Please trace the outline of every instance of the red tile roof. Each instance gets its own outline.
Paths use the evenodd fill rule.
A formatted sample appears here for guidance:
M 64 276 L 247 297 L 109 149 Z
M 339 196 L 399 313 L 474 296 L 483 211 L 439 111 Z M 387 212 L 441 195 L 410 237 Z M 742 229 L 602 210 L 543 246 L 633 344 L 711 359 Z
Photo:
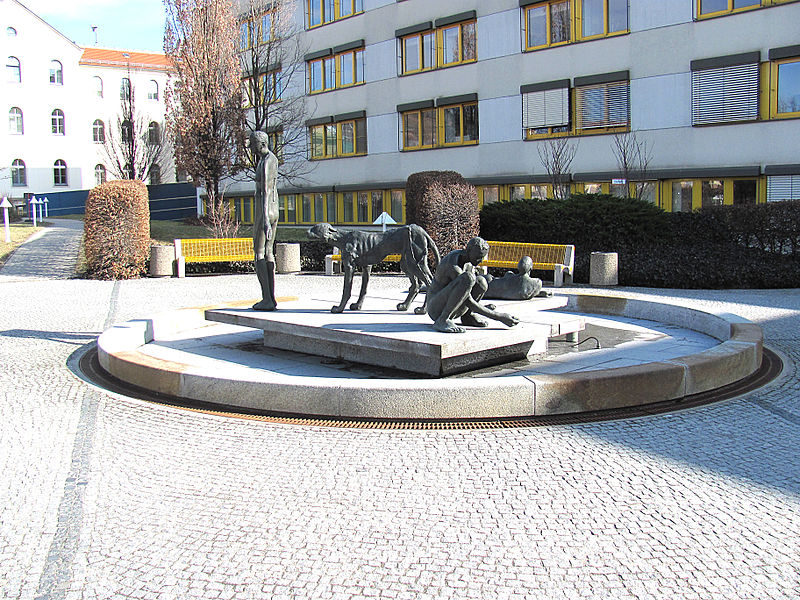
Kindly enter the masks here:
M 168 58 L 163 54 L 111 49 L 91 48 L 85 48 L 79 64 L 105 67 L 124 67 L 134 69 L 155 70 L 166 71 L 169 65 Z

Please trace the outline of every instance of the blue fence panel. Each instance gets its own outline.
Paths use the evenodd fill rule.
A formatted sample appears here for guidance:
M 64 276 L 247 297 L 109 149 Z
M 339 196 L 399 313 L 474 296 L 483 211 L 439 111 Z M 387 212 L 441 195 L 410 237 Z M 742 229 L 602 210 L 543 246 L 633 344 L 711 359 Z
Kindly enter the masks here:
M 197 215 L 196 204 L 196 195 L 194 185 L 187 183 L 148 185 L 150 217 L 154 220 L 177 220 Z M 59 216 L 85 213 L 85 204 L 90 190 L 71 191 L 48 193 L 48 215 Z

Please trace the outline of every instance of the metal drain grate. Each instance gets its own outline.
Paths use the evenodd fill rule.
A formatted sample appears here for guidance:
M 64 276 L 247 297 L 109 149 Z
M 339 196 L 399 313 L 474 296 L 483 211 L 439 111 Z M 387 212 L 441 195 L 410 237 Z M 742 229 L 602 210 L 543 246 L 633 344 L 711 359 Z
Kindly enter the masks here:
M 761 367 L 749 377 L 724 387 L 676 400 L 625 408 L 560 415 L 498 419 L 474 420 L 413 420 L 351 419 L 332 417 L 310 417 L 306 415 L 287 415 L 245 410 L 239 407 L 224 406 L 168 396 L 132 386 L 106 373 L 99 364 L 96 346 L 92 346 L 80 359 L 78 367 L 83 375 L 98 386 L 118 394 L 154 403 L 170 405 L 194 412 L 290 425 L 381 430 L 451 430 L 516 428 L 565 425 L 621 419 L 660 414 L 691 408 L 735 397 L 758 389 L 776 378 L 783 370 L 783 363 L 776 353 L 764 348 Z

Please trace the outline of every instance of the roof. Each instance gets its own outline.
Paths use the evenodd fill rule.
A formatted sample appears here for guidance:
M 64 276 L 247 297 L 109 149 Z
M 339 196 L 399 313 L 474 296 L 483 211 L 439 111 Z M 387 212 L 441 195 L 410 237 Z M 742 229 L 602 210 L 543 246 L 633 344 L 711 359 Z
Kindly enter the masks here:
M 85 66 L 116 67 L 122 67 L 134 69 L 167 71 L 169 65 L 169 61 L 165 54 L 112 49 L 90 47 L 83 49 L 83 53 L 79 64 Z

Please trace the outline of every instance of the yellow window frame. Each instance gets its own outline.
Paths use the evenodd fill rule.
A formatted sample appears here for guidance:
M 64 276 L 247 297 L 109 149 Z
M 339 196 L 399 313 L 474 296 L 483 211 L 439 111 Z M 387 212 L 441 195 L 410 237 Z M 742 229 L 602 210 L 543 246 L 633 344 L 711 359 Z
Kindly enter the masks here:
M 359 151 L 358 144 L 358 137 L 359 121 L 365 129 L 366 127 L 366 119 L 353 119 L 336 123 L 337 129 L 337 156 L 341 157 L 362 156 L 368 153 L 364 150 Z M 343 131 L 346 125 L 352 125 L 353 131 L 353 152 L 345 152 L 343 146 Z
M 628 34 L 630 31 L 630 16 L 629 11 L 627 17 L 627 28 L 623 30 L 609 32 L 609 0 L 602 0 L 603 4 L 603 32 L 589 36 L 583 36 L 583 9 L 585 0 L 575 0 L 575 20 L 574 39 L 582 41 L 587 41 Z
M 469 63 L 476 62 L 477 58 L 477 22 L 475 19 L 440 27 L 436 29 L 436 59 L 438 68 L 444 68 Z M 444 37 L 446 32 L 457 28 L 458 50 L 458 57 L 455 61 L 446 63 L 444 52 Z M 469 25 L 473 25 L 475 49 L 474 53 L 475 57 L 468 59 L 464 59 L 464 28 Z
M 776 119 L 800 118 L 800 107 L 795 111 L 779 112 L 778 99 L 779 88 L 780 80 L 779 82 L 780 67 L 789 64 L 797 64 L 800 70 L 800 56 L 773 61 L 769 63 L 769 119 Z
M 352 17 L 359 14 L 363 14 L 363 1 L 355 0 L 334 0 L 334 15 L 330 18 L 326 18 L 326 13 L 325 8 L 326 0 L 306 0 L 305 4 L 307 29 L 313 29 L 338 21 Z M 320 23 L 316 24 L 311 24 L 311 7 L 312 3 L 318 5 L 320 17 Z M 343 13 L 342 8 L 343 5 L 350 5 L 350 13 Z
M 426 108 L 407 111 L 401 113 L 401 139 L 402 149 L 411 151 L 427 149 L 438 147 L 438 140 L 439 138 L 437 109 L 433 108 Z M 434 130 L 433 142 L 430 144 L 423 144 L 422 125 L 423 113 L 432 113 L 434 116 Z M 406 146 L 407 117 L 416 116 L 418 136 L 418 144 L 415 146 Z
M 734 8 L 734 0 L 727 0 L 728 7 L 717 11 L 703 14 L 701 13 L 703 0 L 695 0 L 695 8 L 697 19 L 704 19 L 753 10 L 767 6 L 776 1 L 774 0 L 761 0 L 756 4 L 739 8 Z
M 408 75 L 433 70 L 438 68 L 438 47 L 436 35 L 436 30 L 431 29 L 425 31 L 407 35 L 400 38 L 401 44 L 401 75 Z M 416 69 L 406 70 L 406 40 L 416 38 L 418 45 L 417 56 L 419 68 Z M 433 60 L 429 66 L 424 66 L 424 38 L 429 37 L 433 47 Z
M 471 140 L 464 140 L 465 135 L 464 126 L 465 117 L 464 116 L 464 109 L 469 106 L 475 106 L 477 111 L 477 100 L 465 103 L 442 106 L 437 108 L 437 136 L 440 147 L 447 147 L 473 145 L 478 144 L 479 139 Z M 456 142 L 445 142 L 445 120 L 444 115 L 446 110 L 450 110 L 459 108 L 459 118 L 460 140 Z M 476 131 L 476 137 L 479 132 Z
M 524 13 L 524 43 L 526 51 L 536 50 L 569 44 L 574 42 L 575 22 L 573 0 L 550 0 L 550 1 L 527 6 L 523 7 Z M 552 13 L 551 6 L 557 4 L 562 4 L 567 3 L 570 8 L 570 14 L 569 18 L 570 24 L 570 33 L 569 38 L 563 41 L 557 42 L 552 42 Z M 546 13 L 546 35 L 547 41 L 545 44 L 534 46 L 528 46 L 530 22 L 530 12 L 535 9 L 545 7 Z
M 336 88 L 340 89 L 362 84 L 364 83 L 363 74 L 362 70 L 362 80 L 357 79 L 359 75 L 358 64 L 360 59 L 363 66 L 364 55 L 364 48 L 359 48 L 341 53 L 335 55 L 335 67 L 336 71 L 335 76 Z M 342 64 L 345 60 L 349 60 L 351 64 L 353 79 L 353 83 L 342 83 L 342 76 L 343 70 Z
M 317 94 L 322 93 L 336 89 L 337 72 L 338 70 L 335 55 L 320 57 L 322 58 L 307 61 L 308 69 L 308 84 L 309 94 Z M 319 64 L 321 71 L 321 81 L 322 87 L 319 89 L 313 89 L 313 64 Z M 328 82 L 326 62 L 333 61 L 333 72 L 332 81 Z
M 571 108 L 571 123 L 570 127 L 572 131 L 571 135 L 577 136 L 610 134 L 626 132 L 630 130 L 630 81 L 614 81 L 600 84 L 581 86 L 572 89 Z M 578 100 L 579 96 L 578 91 L 587 88 L 598 88 L 611 85 L 613 84 L 624 84 L 628 85 L 628 121 L 625 125 L 601 127 L 579 127 L 579 115 L 581 110 L 581 106 Z

